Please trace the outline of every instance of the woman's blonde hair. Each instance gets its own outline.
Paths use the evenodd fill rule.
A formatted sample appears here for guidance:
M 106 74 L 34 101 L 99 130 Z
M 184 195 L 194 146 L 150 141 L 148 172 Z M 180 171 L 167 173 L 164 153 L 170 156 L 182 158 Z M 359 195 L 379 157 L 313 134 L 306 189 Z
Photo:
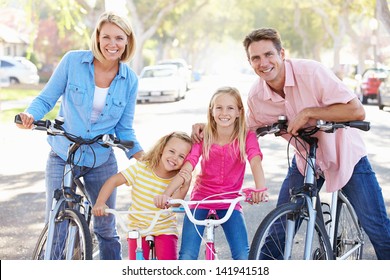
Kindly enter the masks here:
M 191 145 L 192 147 L 192 140 L 190 136 L 186 133 L 184 132 L 176 131 L 164 136 L 160 138 L 150 150 L 142 157 L 142 161 L 146 163 L 146 164 L 149 168 L 154 169 L 157 167 L 160 162 L 161 158 L 161 156 L 166 145 L 170 139 L 174 137 L 184 141 Z
M 100 17 L 91 36 L 91 44 L 90 48 L 94 56 L 97 60 L 102 61 L 105 59 L 100 49 L 99 42 L 99 36 L 102 26 L 106 23 L 110 23 L 114 24 L 120 28 L 127 36 L 127 40 L 128 42 L 125 48 L 125 50 L 121 57 L 120 61 L 125 62 L 130 61 L 134 55 L 136 47 L 136 42 L 134 33 L 132 27 L 130 23 L 126 18 L 122 17 L 117 14 L 113 12 L 104 12 Z
M 240 112 L 238 118 L 236 118 L 234 125 L 234 130 L 231 136 L 231 142 L 237 139 L 238 145 L 234 143 L 233 144 L 236 149 L 237 147 L 240 154 L 240 159 L 245 162 L 245 149 L 247 130 L 245 119 L 245 112 L 242 100 L 239 92 L 236 88 L 232 87 L 221 87 L 214 93 L 210 101 L 208 109 L 208 116 L 207 114 L 208 122 L 204 129 L 203 151 L 203 155 L 207 160 L 209 157 L 209 151 L 212 145 L 217 138 L 217 125 L 215 121 L 212 113 L 216 98 L 222 95 L 226 94 L 231 96 L 235 98 L 237 106 Z

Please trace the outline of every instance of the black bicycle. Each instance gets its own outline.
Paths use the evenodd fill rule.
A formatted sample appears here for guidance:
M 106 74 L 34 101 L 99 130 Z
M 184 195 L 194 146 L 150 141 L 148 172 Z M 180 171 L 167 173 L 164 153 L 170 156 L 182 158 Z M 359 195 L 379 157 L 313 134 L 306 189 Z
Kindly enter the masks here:
M 52 207 L 48 221 L 39 237 L 33 253 L 33 260 L 89 260 L 93 258 L 93 238 L 90 229 L 91 228 L 92 206 L 87 194 L 83 183 L 80 176 L 74 176 L 73 169 L 75 165 L 75 155 L 77 150 L 84 145 L 90 145 L 97 143 L 105 147 L 117 147 L 125 151 L 133 147 L 133 141 L 121 141 L 109 134 L 99 135 L 91 139 L 85 139 L 74 135 L 66 131 L 63 127 L 64 121 L 58 118 L 53 122 L 49 120 L 34 121 L 34 125 L 33 129 L 46 131 L 48 135 L 65 137 L 73 143 L 68 148 L 67 160 L 64 168 L 61 188 L 55 191 L 52 201 Z M 21 120 L 19 114 L 15 118 L 15 123 L 21 124 Z
M 338 129 L 350 127 L 366 131 L 370 130 L 370 122 L 357 121 L 334 123 L 318 121 L 316 126 L 308 127 L 300 130 L 298 136 L 292 136 L 290 141 L 298 141 L 295 146 L 308 147 L 305 153 L 302 157 L 306 159 L 306 168 L 304 176 L 304 184 L 292 188 L 290 202 L 278 206 L 267 215 L 259 226 L 252 241 L 249 255 L 249 259 L 282 259 L 286 260 L 301 259 L 323 260 L 342 259 L 361 259 L 363 254 L 364 234 L 359 221 L 351 204 L 341 190 L 332 193 L 332 201 L 331 205 L 321 202 L 316 178 L 320 175 L 315 167 L 318 139 L 313 135 L 318 132 L 331 133 Z M 257 136 L 272 134 L 279 136 L 287 133 L 287 121 L 285 117 L 280 117 L 278 122 L 270 127 L 257 129 Z

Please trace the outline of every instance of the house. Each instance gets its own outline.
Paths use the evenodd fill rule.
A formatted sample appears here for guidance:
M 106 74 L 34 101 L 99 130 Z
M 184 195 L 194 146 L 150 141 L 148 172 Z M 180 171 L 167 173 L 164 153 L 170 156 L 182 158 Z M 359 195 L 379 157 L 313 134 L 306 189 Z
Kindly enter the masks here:
M 28 47 L 28 41 L 21 36 L 17 31 L 5 25 L 0 23 L 0 56 L 24 56 Z

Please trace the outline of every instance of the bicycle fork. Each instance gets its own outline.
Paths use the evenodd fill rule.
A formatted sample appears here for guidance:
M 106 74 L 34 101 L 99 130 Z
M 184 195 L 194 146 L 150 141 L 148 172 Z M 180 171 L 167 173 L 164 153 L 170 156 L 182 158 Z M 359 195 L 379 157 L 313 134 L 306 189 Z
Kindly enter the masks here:
M 216 253 L 214 241 L 215 237 L 215 226 L 211 224 L 207 224 L 205 227 L 206 233 L 206 243 L 205 256 L 206 260 L 213 260 L 218 259 L 217 253 Z M 207 219 L 214 220 L 218 219 L 218 217 L 215 210 L 210 210 Z
M 317 202 L 316 175 L 315 171 L 317 142 L 317 138 L 313 138 L 310 142 L 310 147 L 309 154 L 307 158 L 307 162 L 305 170 L 305 178 L 303 187 L 305 191 L 309 191 L 310 195 L 303 194 L 302 196 L 295 196 L 292 200 L 293 202 L 298 203 L 297 200 L 300 198 L 304 199 L 304 203 L 307 203 L 305 208 L 307 211 L 308 219 L 304 249 L 304 260 L 308 260 L 311 259 L 311 252 L 314 234 L 314 231 L 317 214 L 316 206 Z M 301 213 L 297 213 L 290 217 L 287 217 L 286 226 L 286 239 L 285 244 L 284 255 L 286 260 L 290 260 L 293 246 L 293 240 L 296 232 L 301 225 L 301 219 L 303 219 Z
M 60 222 L 62 218 L 60 214 L 61 210 L 60 207 L 65 207 L 65 203 L 70 202 L 70 203 L 75 202 L 70 199 L 67 199 L 64 195 L 63 189 L 67 189 L 71 190 L 73 178 L 72 172 L 70 164 L 66 164 L 64 168 L 64 173 L 63 184 L 60 189 L 56 189 L 53 196 L 51 209 L 49 213 L 48 226 L 48 231 L 46 243 L 46 247 L 44 255 L 44 260 L 49 260 L 53 258 L 53 244 L 57 243 L 60 245 L 56 245 L 56 250 L 62 251 L 65 247 L 67 254 L 66 259 L 71 259 L 73 252 L 75 248 L 75 241 L 77 233 L 77 227 L 70 225 L 69 226 L 61 225 L 65 228 L 61 228 L 59 232 L 58 229 L 56 235 L 56 224 Z M 74 204 L 76 209 L 74 210 L 80 211 L 78 204 Z M 62 257 L 62 252 L 56 252 L 59 258 Z M 66 236 L 67 244 L 63 244 Z

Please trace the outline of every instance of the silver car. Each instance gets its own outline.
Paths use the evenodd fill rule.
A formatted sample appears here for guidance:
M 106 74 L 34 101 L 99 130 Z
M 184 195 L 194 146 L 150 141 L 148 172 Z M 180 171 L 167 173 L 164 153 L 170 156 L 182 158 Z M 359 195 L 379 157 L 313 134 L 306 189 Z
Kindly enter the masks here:
M 2 56 L 0 59 L 0 81 L 6 81 L 10 84 L 39 84 L 39 77 L 37 67 L 31 62 L 24 57 L 20 57 Z
M 139 82 L 137 100 L 139 102 L 148 102 L 171 101 L 178 101 L 185 98 L 186 90 L 186 78 L 176 65 L 155 65 L 153 66 L 148 66 L 143 68 L 139 77 Z

